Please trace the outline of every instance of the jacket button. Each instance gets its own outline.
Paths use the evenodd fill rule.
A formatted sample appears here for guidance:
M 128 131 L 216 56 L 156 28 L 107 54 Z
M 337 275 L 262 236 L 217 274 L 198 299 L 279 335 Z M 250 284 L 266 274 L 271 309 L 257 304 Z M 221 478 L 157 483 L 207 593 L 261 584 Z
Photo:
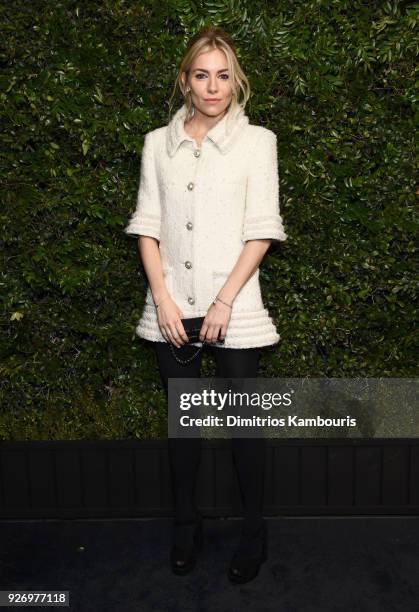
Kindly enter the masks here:
M 198 149 L 197 148 L 194 152 L 194 156 L 197 157 L 201 156 L 200 155 L 200 150 Z
M 186 261 L 185 263 L 185 267 L 188 269 L 192 268 L 192 263 L 190 261 Z
M 189 230 L 191 230 L 193 226 L 194 225 L 190 222 L 189 221 L 186 225 L 186 228 Z
M 194 187 L 194 183 L 192 182 L 190 182 L 187 186 L 189 190 L 192 190 Z
M 192 305 L 196 302 L 195 301 L 193 297 L 188 297 L 188 303 Z

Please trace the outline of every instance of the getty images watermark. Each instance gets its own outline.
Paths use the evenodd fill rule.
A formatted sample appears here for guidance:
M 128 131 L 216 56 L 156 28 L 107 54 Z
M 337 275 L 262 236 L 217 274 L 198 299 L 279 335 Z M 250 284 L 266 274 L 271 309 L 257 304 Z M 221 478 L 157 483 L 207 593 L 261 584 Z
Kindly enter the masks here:
M 396 378 L 170 378 L 168 400 L 168 437 L 200 437 L 207 438 L 250 437 L 284 438 L 288 437 L 309 438 L 419 438 L 418 379 Z

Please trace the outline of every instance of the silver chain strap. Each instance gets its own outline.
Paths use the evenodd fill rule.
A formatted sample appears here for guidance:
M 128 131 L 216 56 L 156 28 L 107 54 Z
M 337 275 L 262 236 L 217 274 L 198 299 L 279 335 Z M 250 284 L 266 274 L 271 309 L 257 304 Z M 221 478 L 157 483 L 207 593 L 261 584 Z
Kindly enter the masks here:
M 174 347 L 172 343 L 170 343 L 170 348 L 173 355 L 177 362 L 185 365 L 186 364 L 191 362 L 200 352 L 203 348 L 205 342 L 204 342 L 193 355 L 185 360 L 180 359 L 175 353 Z

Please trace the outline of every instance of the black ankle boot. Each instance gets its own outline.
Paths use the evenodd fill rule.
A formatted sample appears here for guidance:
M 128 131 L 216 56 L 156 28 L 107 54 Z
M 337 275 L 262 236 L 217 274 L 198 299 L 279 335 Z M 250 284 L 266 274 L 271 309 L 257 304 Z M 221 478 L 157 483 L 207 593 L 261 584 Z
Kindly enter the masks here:
M 236 583 L 244 583 L 254 579 L 257 575 L 261 565 L 267 558 L 267 532 L 266 523 L 263 519 L 262 525 L 258 529 L 251 531 L 247 529 L 242 529 L 241 537 L 239 545 L 233 556 L 228 572 L 228 576 L 231 582 Z
M 174 574 L 181 575 L 187 574 L 195 567 L 196 561 L 197 553 L 202 550 L 203 544 L 203 531 L 202 516 L 198 513 L 197 518 L 192 520 L 173 520 L 173 542 L 170 557 L 171 567 Z

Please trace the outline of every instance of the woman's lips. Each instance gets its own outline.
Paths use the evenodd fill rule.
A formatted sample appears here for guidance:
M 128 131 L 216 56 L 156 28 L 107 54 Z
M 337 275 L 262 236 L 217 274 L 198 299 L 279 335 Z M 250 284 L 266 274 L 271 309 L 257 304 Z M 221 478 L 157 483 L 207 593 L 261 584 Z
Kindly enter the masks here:
M 211 104 L 215 104 L 219 102 L 219 100 L 205 100 L 205 102 Z

